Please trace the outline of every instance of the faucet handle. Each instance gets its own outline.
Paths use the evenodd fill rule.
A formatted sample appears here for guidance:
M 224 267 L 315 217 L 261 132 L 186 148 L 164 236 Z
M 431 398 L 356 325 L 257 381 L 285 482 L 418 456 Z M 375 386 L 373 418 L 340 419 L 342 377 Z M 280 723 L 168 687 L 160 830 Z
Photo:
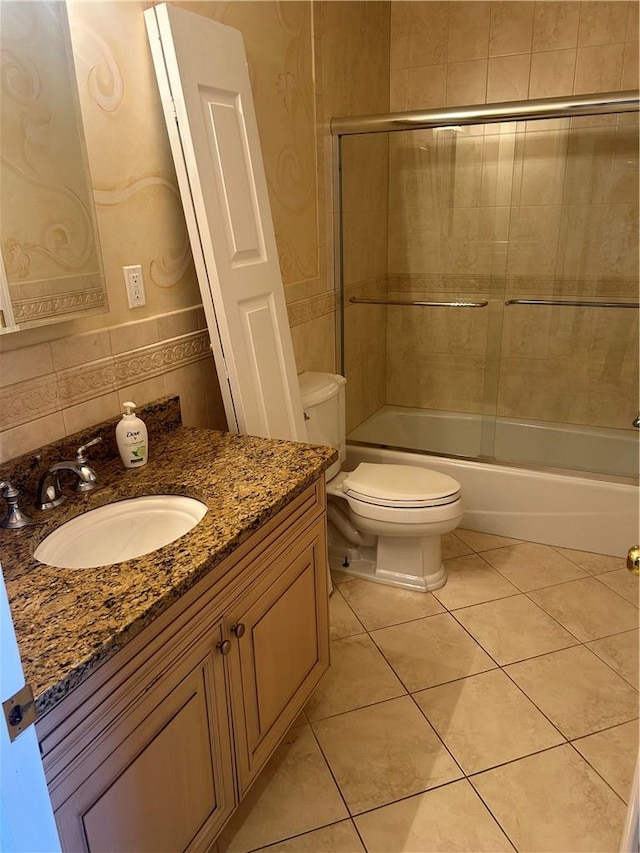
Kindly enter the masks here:
M 19 491 L 8 481 L 2 481 L 0 484 L 0 493 L 5 499 L 14 498 L 18 497 Z
M 5 499 L 7 503 L 7 511 L 5 516 L 0 523 L 0 527 L 11 529 L 18 529 L 26 526 L 31 523 L 31 519 L 23 513 L 18 506 L 18 501 L 19 491 L 8 481 L 2 481 L 0 484 L 0 493 Z
M 88 460 L 85 455 L 86 450 L 91 447 L 103 441 L 102 436 L 97 436 L 97 437 L 86 443 L 82 445 L 78 448 L 76 456 L 76 460 L 81 463 L 86 463 Z

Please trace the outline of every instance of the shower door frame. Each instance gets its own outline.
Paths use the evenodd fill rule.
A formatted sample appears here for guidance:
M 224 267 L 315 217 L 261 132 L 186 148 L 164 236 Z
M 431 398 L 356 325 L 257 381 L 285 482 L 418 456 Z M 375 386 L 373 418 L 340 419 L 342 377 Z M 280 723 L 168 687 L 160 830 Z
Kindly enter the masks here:
M 343 202 L 342 195 L 343 139 L 349 136 L 376 133 L 406 132 L 411 130 L 444 128 L 454 126 L 486 124 L 524 120 L 565 119 L 573 117 L 640 112 L 640 89 L 623 91 L 462 106 L 425 111 L 418 110 L 383 114 L 333 118 L 330 123 L 332 142 L 334 217 L 334 271 L 339 307 L 336 317 L 336 335 L 340 373 L 345 374 L 345 350 L 344 329 L 345 295 L 343 252 Z M 587 304 L 592 307 L 640 308 L 640 303 L 593 300 L 583 303 L 570 300 L 526 300 L 506 299 L 502 305 L 535 304 L 566 306 Z M 412 300 L 405 303 L 392 300 L 354 299 L 350 302 L 373 302 L 377 304 L 444 305 L 463 308 L 484 307 L 484 302 L 457 301 L 446 303 L 417 303 Z M 472 458 L 517 466 L 532 467 L 527 463 L 511 463 L 496 459 L 487 453 L 488 438 L 495 433 L 495 412 L 492 430 L 481 429 L 481 455 Z M 454 458 L 471 458 L 455 454 Z

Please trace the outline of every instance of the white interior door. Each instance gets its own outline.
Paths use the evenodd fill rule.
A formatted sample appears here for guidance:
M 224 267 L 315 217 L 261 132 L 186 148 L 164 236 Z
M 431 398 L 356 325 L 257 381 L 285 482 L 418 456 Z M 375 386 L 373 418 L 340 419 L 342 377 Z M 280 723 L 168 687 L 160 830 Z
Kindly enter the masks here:
M 145 18 L 197 271 L 230 429 L 257 435 L 304 440 L 305 431 L 291 339 L 243 41 L 239 31 L 195 13 L 163 4 L 145 11 Z

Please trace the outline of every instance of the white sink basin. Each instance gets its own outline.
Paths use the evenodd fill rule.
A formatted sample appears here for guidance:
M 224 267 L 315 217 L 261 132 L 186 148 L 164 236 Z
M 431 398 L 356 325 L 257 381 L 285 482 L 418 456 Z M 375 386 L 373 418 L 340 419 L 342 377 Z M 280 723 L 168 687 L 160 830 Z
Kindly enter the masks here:
M 154 495 L 121 500 L 89 511 L 63 524 L 52 532 L 39 544 L 34 553 L 37 560 L 50 566 L 64 568 L 88 568 L 114 564 L 139 557 L 152 552 L 178 539 L 191 530 L 203 517 L 207 511 L 206 505 L 197 499 L 178 495 Z

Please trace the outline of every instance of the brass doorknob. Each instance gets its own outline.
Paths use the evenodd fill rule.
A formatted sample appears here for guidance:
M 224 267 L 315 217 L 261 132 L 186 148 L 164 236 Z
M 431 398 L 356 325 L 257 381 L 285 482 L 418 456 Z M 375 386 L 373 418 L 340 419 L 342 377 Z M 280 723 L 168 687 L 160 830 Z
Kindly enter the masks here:
M 627 557 L 627 568 L 633 573 L 640 576 L 640 546 L 636 545 L 629 549 Z

